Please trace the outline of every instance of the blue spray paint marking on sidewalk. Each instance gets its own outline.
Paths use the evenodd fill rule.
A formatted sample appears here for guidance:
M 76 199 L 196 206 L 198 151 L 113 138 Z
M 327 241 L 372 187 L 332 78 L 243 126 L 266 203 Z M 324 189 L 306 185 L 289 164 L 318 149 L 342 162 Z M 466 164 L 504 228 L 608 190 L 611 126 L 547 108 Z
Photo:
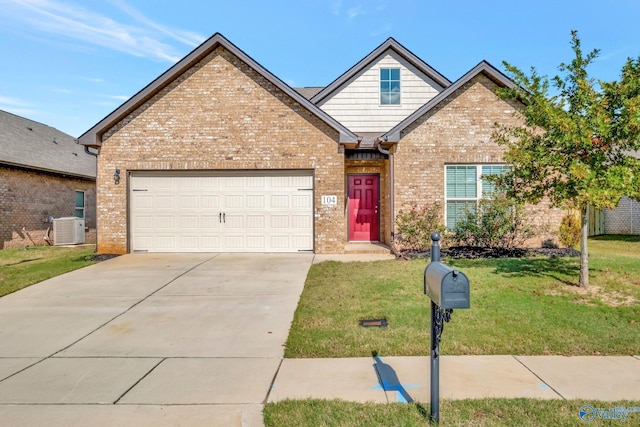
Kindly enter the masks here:
M 404 390 L 409 389 L 416 389 L 422 387 L 418 384 L 400 384 L 392 385 L 384 384 L 382 385 L 378 384 L 374 386 L 373 385 L 372 389 L 377 390 L 381 389 L 385 391 L 396 391 L 397 401 L 399 403 L 409 403 L 407 399 L 404 394 Z

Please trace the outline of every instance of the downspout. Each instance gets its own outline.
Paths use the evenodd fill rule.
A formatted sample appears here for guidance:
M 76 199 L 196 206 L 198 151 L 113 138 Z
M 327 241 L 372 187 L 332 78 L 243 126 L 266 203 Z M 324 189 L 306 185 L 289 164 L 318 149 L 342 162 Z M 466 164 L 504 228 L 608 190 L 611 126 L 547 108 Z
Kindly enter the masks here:
M 95 251 L 97 254 L 98 248 L 98 236 L 97 217 L 97 205 L 94 213 L 96 224 L 95 223 L 96 235 L 96 244 Z M 85 153 L 90 155 L 96 157 L 96 173 L 97 171 L 97 159 L 99 152 L 97 153 L 92 152 L 89 150 L 89 146 L 85 145 L 84 148 Z M 96 201 L 97 199 L 97 176 L 96 179 L 96 183 L 95 187 L 96 195 Z
M 391 235 L 391 239 L 390 246 L 392 253 L 399 259 L 405 258 L 398 251 L 395 247 L 395 220 L 394 197 L 394 157 L 393 153 L 389 150 L 385 149 L 380 145 L 380 141 L 378 141 L 377 148 L 379 152 L 383 154 L 388 156 L 390 164 L 390 209 Z
M 89 146 L 85 145 L 84 148 L 85 153 L 91 155 L 95 157 L 98 157 L 98 153 L 96 153 L 89 151 Z

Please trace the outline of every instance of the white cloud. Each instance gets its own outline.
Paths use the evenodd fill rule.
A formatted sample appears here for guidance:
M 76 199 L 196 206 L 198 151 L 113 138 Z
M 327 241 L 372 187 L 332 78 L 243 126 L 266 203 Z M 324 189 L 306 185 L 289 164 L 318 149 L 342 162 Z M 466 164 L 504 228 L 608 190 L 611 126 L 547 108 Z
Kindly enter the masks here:
M 0 97 L 0 105 L 7 105 L 15 107 L 28 107 L 29 105 L 27 102 L 20 100 L 16 98 L 1 96 Z
M 141 13 L 129 5 L 123 0 L 111 0 L 111 3 L 141 23 L 164 34 L 177 41 L 189 46 L 195 47 L 202 43 L 206 38 L 194 32 L 173 29 L 166 27 L 151 20 L 146 17 Z
M 55 0 L 2 0 L 0 3 L 11 3 L 14 8 L 4 8 L 6 14 L 14 14 L 8 18 L 27 26 L 31 33 L 39 33 L 66 39 L 71 39 L 137 56 L 172 62 L 179 60 L 182 55 L 179 49 L 164 41 L 167 36 L 173 40 L 189 46 L 194 46 L 201 37 L 193 33 L 169 29 L 147 18 L 120 0 L 116 2 L 118 7 L 137 21 L 137 25 L 118 22 L 107 16 L 88 10 L 81 6 L 68 3 L 62 3 Z
M 331 9 L 333 14 L 339 16 L 340 14 L 341 9 L 342 5 L 342 0 L 334 0 L 331 5 Z
M 361 15 L 367 14 L 366 13 L 366 11 L 362 5 L 361 4 L 354 7 L 353 7 L 348 10 L 348 17 L 349 19 L 353 19 Z
M 343 15 L 343 9 L 346 10 L 345 14 L 348 20 L 352 20 L 365 15 L 373 15 L 380 14 L 387 8 L 388 0 L 379 0 L 375 3 L 371 2 L 362 2 L 362 0 L 347 0 L 347 5 L 344 4 L 343 0 L 334 0 L 331 4 L 331 10 L 333 14 L 339 16 Z
M 131 98 L 130 96 L 124 95 L 105 95 L 105 97 L 112 99 L 121 101 L 125 101 Z

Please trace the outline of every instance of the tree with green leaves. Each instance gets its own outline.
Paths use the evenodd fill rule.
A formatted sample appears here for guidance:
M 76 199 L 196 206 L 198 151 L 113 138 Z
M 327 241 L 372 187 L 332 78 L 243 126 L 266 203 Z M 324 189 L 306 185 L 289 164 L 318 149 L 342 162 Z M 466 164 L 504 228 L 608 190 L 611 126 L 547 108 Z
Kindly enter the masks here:
M 601 52 L 596 49 L 584 55 L 577 31 L 572 31 L 571 46 L 575 56 L 570 63 L 562 63 L 559 67 L 560 74 L 551 78 L 539 75 L 534 67 L 529 74 L 504 61 L 507 72 L 516 86 L 499 90 L 501 98 L 522 101 L 523 107 L 515 113 L 522 119 L 523 126 L 508 126 L 497 123 L 493 139 L 506 148 L 504 160 L 512 166 L 509 172 L 493 180 L 504 187 L 509 197 L 521 202 L 537 203 L 546 197 L 553 206 L 579 210 L 581 214 L 581 255 L 579 283 L 582 288 L 588 288 L 588 254 L 587 241 L 589 226 L 587 209 L 590 205 L 598 209 L 615 208 L 623 194 L 640 201 L 640 161 L 638 155 L 640 148 L 640 58 L 628 59 L 622 68 L 619 80 L 608 82 L 597 80 L 589 76 L 587 70 Z

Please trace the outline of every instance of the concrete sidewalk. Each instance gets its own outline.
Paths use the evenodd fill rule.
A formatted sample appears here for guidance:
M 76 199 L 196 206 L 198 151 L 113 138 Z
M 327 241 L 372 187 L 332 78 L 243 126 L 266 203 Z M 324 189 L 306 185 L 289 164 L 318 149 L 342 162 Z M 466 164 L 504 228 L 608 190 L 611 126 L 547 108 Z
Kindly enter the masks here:
M 496 356 L 440 356 L 440 398 L 445 399 L 511 398 L 557 399 L 600 400 L 608 401 L 621 400 L 631 400 L 640 401 L 640 356 L 519 356 L 500 355 Z M 419 402 L 428 403 L 430 399 L 430 357 L 378 357 L 373 358 L 315 359 L 284 359 L 268 398 L 269 403 L 287 399 L 317 398 L 322 399 L 341 399 L 349 401 L 386 403 L 397 402 Z

